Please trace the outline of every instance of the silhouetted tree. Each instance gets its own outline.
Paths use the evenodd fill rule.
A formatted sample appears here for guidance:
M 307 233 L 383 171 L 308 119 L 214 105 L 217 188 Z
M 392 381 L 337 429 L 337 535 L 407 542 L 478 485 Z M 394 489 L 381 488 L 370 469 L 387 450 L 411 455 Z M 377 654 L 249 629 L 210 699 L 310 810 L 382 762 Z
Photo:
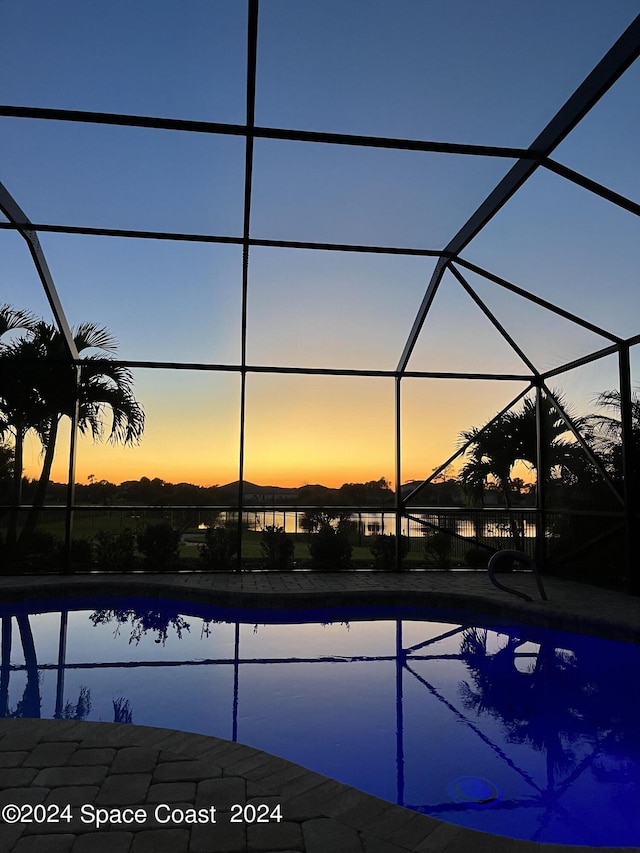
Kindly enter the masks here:
M 280 526 L 268 525 L 262 529 L 260 548 L 263 558 L 263 563 L 265 568 L 273 570 L 286 570 L 291 569 L 293 565 L 294 547 L 294 541 L 286 533 L 284 528 Z
M 575 476 L 587 464 L 587 458 L 577 442 L 564 438 L 570 431 L 553 399 L 542 395 L 541 424 L 544 447 L 544 470 L 538 472 L 537 445 L 537 413 L 535 400 L 527 397 L 519 410 L 511 411 L 482 427 L 477 427 L 460 432 L 460 444 L 470 443 L 466 452 L 467 460 L 459 476 L 466 502 L 471 506 L 482 506 L 486 489 L 492 480 L 502 497 L 507 511 L 520 499 L 523 484 L 520 478 L 512 479 L 512 469 L 520 461 L 536 472 L 538 477 L 550 480 L 554 477 Z M 586 419 L 575 417 L 569 412 L 561 394 L 553 394 L 576 428 L 584 427 Z M 523 532 L 514 516 L 510 513 L 510 526 L 515 542 L 521 545 Z
M 608 413 L 593 414 L 585 418 L 589 431 L 589 438 L 596 451 L 602 460 L 609 474 L 617 481 L 622 480 L 622 457 L 623 453 L 622 442 L 621 397 L 619 390 L 610 390 L 599 393 L 595 401 L 596 405 Z M 631 401 L 631 417 L 632 439 L 636 456 L 640 453 L 640 400 L 635 393 Z
M 8 436 L 13 440 L 13 470 L 11 496 L 11 502 L 16 506 L 21 503 L 24 441 L 29 430 L 38 428 L 43 414 L 36 394 L 32 386 L 33 368 L 29 363 L 22 360 L 21 355 L 29 343 L 36 321 L 31 313 L 11 308 L 7 304 L 0 306 L 0 437 L 4 439 Z M 10 512 L 7 530 L 6 541 L 9 550 L 13 550 L 17 537 L 18 510 L 14 509 Z M 10 333 L 21 330 L 25 336 L 20 340 L 13 340 Z
M 42 469 L 30 511 L 20 537 L 28 539 L 35 529 L 40 509 L 44 502 L 54 459 L 59 426 L 63 417 L 71 418 L 78 400 L 78 425 L 81 432 L 90 434 L 96 440 L 101 440 L 106 430 L 108 442 L 114 443 L 133 444 L 140 440 L 144 429 L 144 412 L 133 396 L 133 377 L 128 369 L 110 362 L 110 357 L 116 347 L 115 339 L 105 328 L 89 323 L 80 324 L 74 331 L 74 341 L 80 354 L 87 350 L 100 350 L 99 355 L 92 354 L 82 359 L 77 379 L 75 366 L 69 364 L 64 339 L 56 328 L 40 321 L 33 328 L 28 342 L 37 371 L 33 386 L 43 413 L 38 429 L 44 452 Z

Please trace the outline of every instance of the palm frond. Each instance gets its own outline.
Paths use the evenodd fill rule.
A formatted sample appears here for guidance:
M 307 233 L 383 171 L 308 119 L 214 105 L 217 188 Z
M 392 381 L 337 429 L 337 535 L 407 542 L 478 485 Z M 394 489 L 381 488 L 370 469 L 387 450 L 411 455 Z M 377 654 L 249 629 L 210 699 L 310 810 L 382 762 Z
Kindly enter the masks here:
M 29 311 L 13 308 L 5 302 L 0 308 L 0 338 L 9 331 L 19 329 L 30 330 L 37 322 L 35 316 Z
M 85 322 L 76 326 L 73 332 L 74 341 L 79 352 L 88 349 L 97 349 L 109 352 L 115 352 L 118 346 L 117 341 L 113 334 L 106 328 L 93 323 Z

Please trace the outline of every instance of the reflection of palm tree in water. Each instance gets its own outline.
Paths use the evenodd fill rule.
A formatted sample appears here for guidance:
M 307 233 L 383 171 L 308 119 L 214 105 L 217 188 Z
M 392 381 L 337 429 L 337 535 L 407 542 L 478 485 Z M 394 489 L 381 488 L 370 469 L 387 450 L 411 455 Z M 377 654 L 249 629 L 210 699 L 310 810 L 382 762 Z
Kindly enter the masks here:
M 60 714 L 54 715 L 63 719 L 84 720 L 89 715 L 92 706 L 90 689 L 83 685 L 79 690 L 78 703 L 66 702 Z
M 24 655 L 26 674 L 26 682 L 22 697 L 18 702 L 14 711 L 9 708 L 9 682 L 11 669 L 12 631 L 12 620 L 9 615 L 2 618 L 1 656 L 0 673 L 0 717 L 17 717 L 40 718 L 41 714 L 41 704 L 40 685 L 35 645 L 28 614 L 19 612 L 16 616 Z
M 16 619 L 19 629 L 24 654 L 27 677 L 26 683 L 22 699 L 18 704 L 13 716 L 21 717 L 40 718 L 41 714 L 41 706 L 40 683 L 38 670 L 36 650 L 28 614 L 17 614 Z
M 509 636 L 505 646 L 490 654 L 487 649 L 487 630 L 474 628 L 465 631 L 461 647 L 461 656 L 468 666 L 475 685 L 475 691 L 468 682 L 463 682 L 460 689 L 465 707 L 479 714 L 487 714 L 504 724 L 510 742 L 529 743 L 537 750 L 545 753 L 547 761 L 547 784 L 551 787 L 557 774 L 569 772 L 576 764 L 576 757 L 570 745 L 588 733 L 589 725 L 584 723 L 588 702 L 587 683 L 582 679 L 574 656 L 557 648 L 548 641 L 540 643 L 533 665 L 523 672 L 516 667 L 516 650 L 525 642 L 520 637 Z
M 640 783 L 640 744 L 635 707 L 628 699 L 630 674 L 637 670 L 636 649 L 617 646 L 614 666 L 607 656 L 612 653 L 602 647 L 602 641 L 584 637 L 575 638 L 574 652 L 563 649 L 566 640 L 536 637 L 537 652 L 518 651 L 528 637 L 509 636 L 505 646 L 492 653 L 488 649 L 488 631 L 479 629 L 466 630 L 460 651 L 472 677 L 473 686 L 464 681 L 460 686 L 464 705 L 477 713 L 490 715 L 504 726 L 509 740 L 515 743 L 528 743 L 546 757 L 546 784 L 543 788 L 531 779 L 534 790 L 530 804 L 543 806 L 538 829 L 532 840 L 538 840 L 552 819 L 559 818 L 581 836 L 581 820 L 563 798 L 587 770 L 592 771 L 586 782 L 588 792 L 593 782 L 615 782 L 616 789 L 602 788 L 603 797 L 615 796 L 620 815 L 635 815 Z M 523 672 L 515 664 L 528 658 L 532 663 Z M 586 789 L 581 787 L 573 791 L 574 798 Z
M 12 616 L 8 615 L 1 617 L 0 662 L 0 718 L 12 717 L 41 718 L 41 708 L 40 677 L 36 649 L 28 613 L 19 613 L 15 615 L 19 631 L 25 664 L 26 682 L 22 697 L 13 711 L 9 705 L 9 692 L 11 669 L 12 635 Z M 64 701 L 64 677 L 66 666 L 66 633 L 67 627 L 66 610 L 61 615 L 60 640 L 57 669 L 56 707 L 53 716 L 57 719 L 86 720 L 92 709 L 91 689 L 84 685 L 80 685 L 77 702 Z M 113 700 L 114 722 L 132 723 L 132 708 L 129 700 L 122 697 Z M 139 631 L 138 640 L 143 632 Z M 185 623 L 181 628 L 189 626 Z
M 133 722 L 132 715 L 132 709 L 129 700 L 123 697 L 118 698 L 113 700 L 114 722 L 117 723 L 125 723 L 130 724 Z
M 10 616 L 2 616 L 1 641 L 0 685 L 0 717 L 4 718 L 9 716 L 8 697 L 10 669 L 10 664 L 11 644 L 12 638 L 11 631 L 12 629 Z
M 155 643 L 165 645 L 168 638 L 170 629 L 173 628 L 178 639 L 182 638 L 183 632 L 190 632 L 190 624 L 175 610 L 163 610 L 161 606 L 156 609 L 134 609 L 106 609 L 94 611 L 89 618 L 94 626 L 115 622 L 116 626 L 113 636 L 119 636 L 122 626 L 130 624 L 131 630 L 129 642 L 137 645 L 148 632 L 156 633 Z
M 9 706 L 9 686 L 11 670 L 12 635 L 12 616 L 3 616 L 1 622 L 0 701 L 0 717 L 41 718 L 41 706 L 40 679 L 35 644 L 28 613 L 18 613 L 15 618 L 18 626 L 25 663 L 26 683 L 23 694 L 13 711 Z M 92 710 L 91 691 L 85 685 L 80 686 L 77 702 L 63 702 L 62 696 L 64 684 L 64 650 L 66 646 L 66 619 L 63 619 L 61 627 L 61 656 L 58 662 L 58 685 L 54 718 L 62 719 L 85 720 Z M 114 722 L 132 722 L 132 713 L 129 700 L 121 698 L 114 701 Z

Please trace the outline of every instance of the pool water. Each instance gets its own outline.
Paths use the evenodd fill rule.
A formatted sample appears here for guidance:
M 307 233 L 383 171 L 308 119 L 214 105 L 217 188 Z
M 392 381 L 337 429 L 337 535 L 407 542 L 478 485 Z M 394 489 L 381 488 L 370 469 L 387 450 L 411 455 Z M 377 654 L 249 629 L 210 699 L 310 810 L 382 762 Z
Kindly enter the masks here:
M 492 833 L 545 842 L 599 846 L 640 846 L 640 735 L 634 697 L 640 671 L 640 647 L 528 626 L 496 623 L 474 614 L 412 609 L 357 608 L 316 611 L 242 611 L 155 600 L 110 598 L 5 606 L 2 615 L 2 654 L 0 670 L 0 715 L 62 717 L 162 726 L 233 739 L 283 757 L 388 800 L 443 820 Z

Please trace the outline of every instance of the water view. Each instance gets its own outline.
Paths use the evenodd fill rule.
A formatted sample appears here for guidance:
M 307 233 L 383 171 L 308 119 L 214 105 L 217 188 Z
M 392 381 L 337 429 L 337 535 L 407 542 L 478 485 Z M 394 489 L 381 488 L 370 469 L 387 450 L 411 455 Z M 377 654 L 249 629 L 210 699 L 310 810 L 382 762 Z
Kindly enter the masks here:
M 484 831 L 537 841 L 600 846 L 624 846 L 640 844 L 640 739 L 630 689 L 640 671 L 640 647 L 526 626 L 500 625 L 469 614 L 418 610 L 360 609 L 295 612 L 242 611 L 152 600 L 111 598 L 3 607 L 0 712 L 5 716 L 89 719 L 168 727 L 232 739 L 265 750 L 422 813 Z

